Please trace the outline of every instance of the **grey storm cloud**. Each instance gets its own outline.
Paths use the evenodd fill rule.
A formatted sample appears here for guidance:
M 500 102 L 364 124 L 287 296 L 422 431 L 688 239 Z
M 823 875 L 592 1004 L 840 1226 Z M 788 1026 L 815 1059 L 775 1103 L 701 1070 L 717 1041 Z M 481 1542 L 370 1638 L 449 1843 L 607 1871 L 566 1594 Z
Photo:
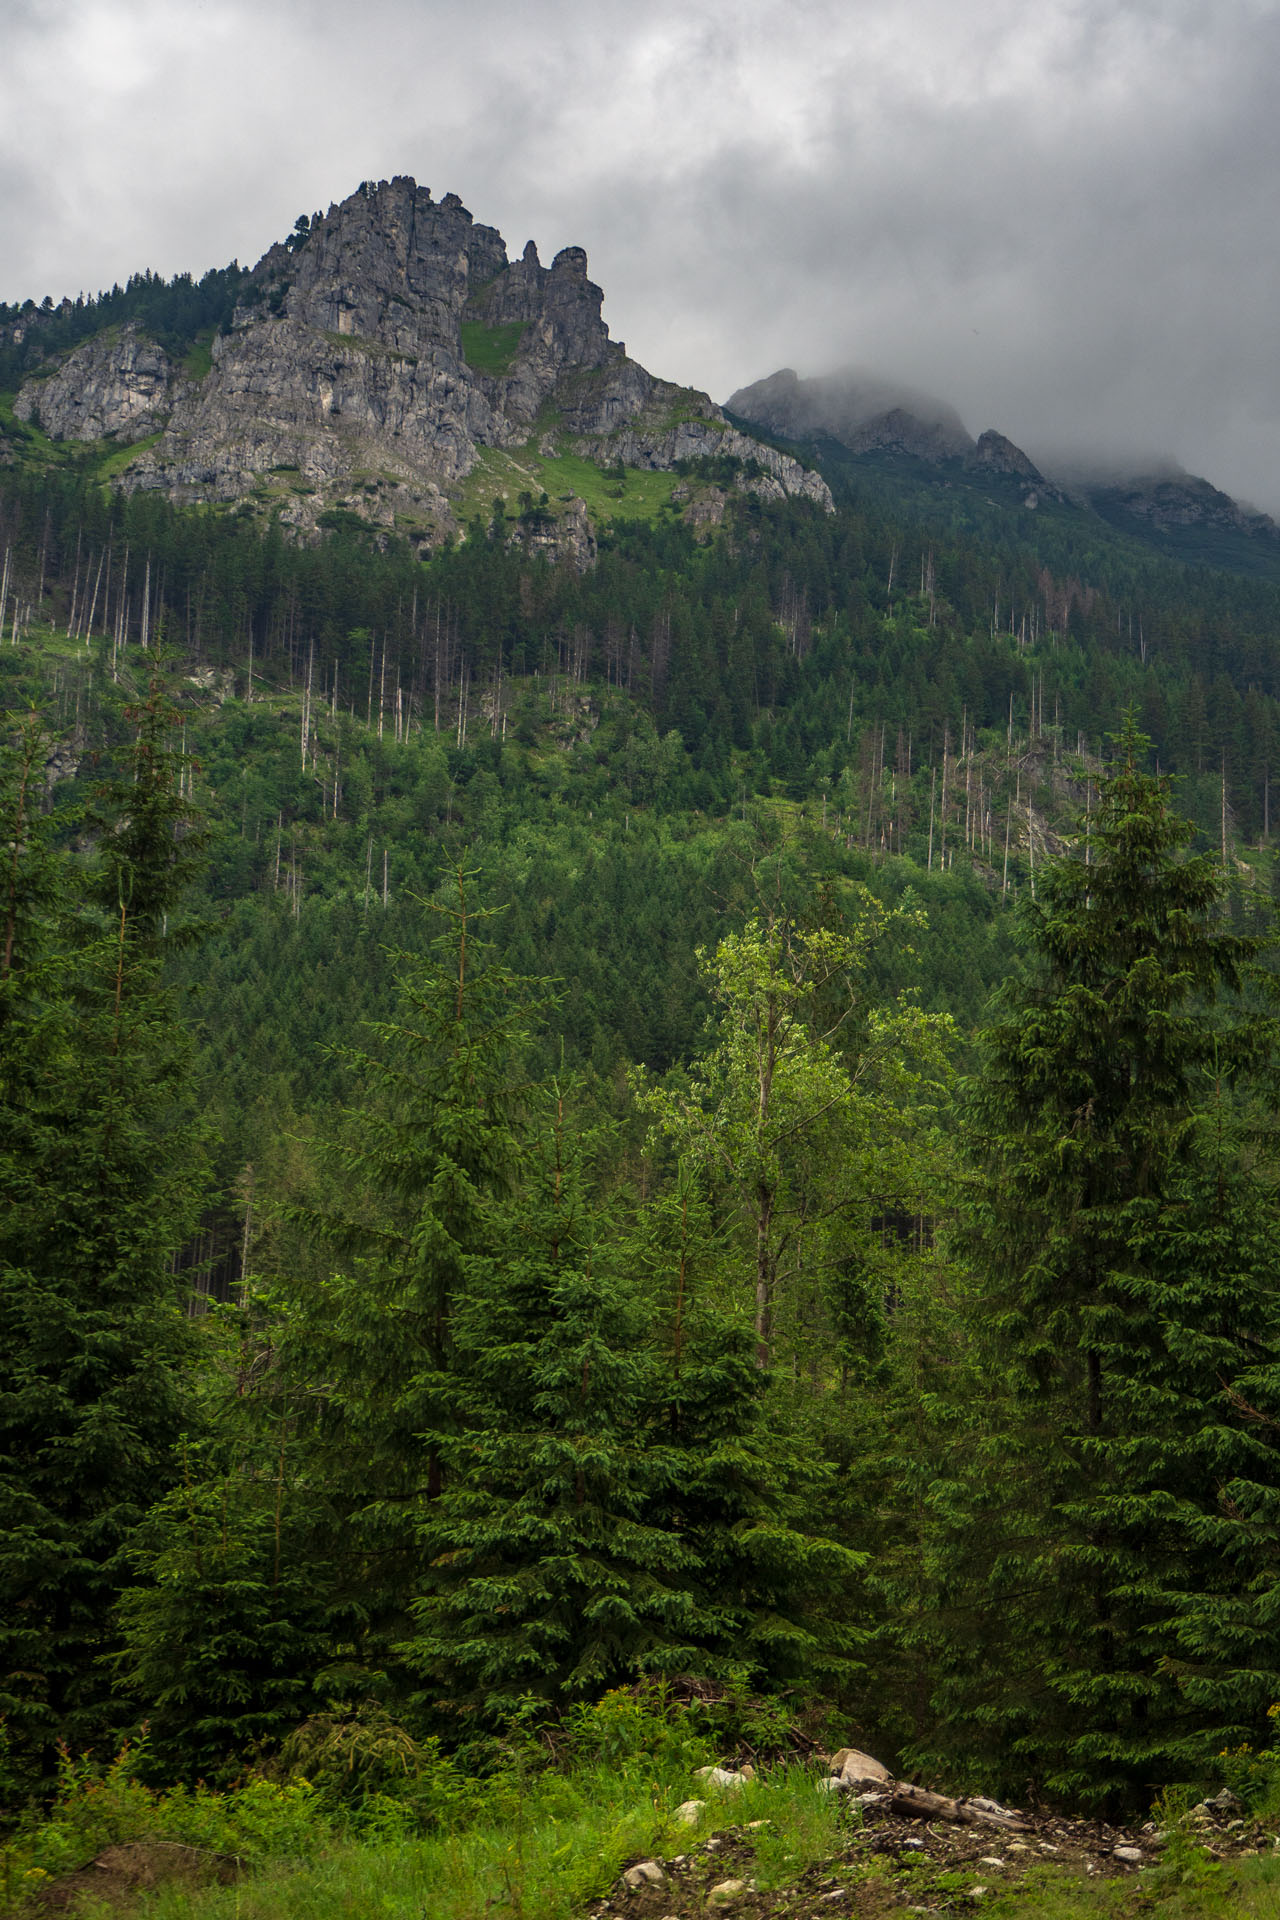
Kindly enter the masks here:
M 1038 456 L 1170 457 L 1272 510 L 1280 509 L 1279 249 L 1280 129 L 1273 93 L 1280 62 L 1280 0 L 851 0 L 837 7 L 822 0 L 470 0 L 0 0 L 0 294 L 10 299 L 95 289 L 146 265 L 164 273 L 256 258 L 296 217 L 347 195 L 360 179 L 407 171 L 502 230 L 510 247 L 585 245 L 614 331 L 651 370 L 725 395 L 785 363 L 806 374 L 851 364 L 941 394 L 975 431 L 995 425 Z

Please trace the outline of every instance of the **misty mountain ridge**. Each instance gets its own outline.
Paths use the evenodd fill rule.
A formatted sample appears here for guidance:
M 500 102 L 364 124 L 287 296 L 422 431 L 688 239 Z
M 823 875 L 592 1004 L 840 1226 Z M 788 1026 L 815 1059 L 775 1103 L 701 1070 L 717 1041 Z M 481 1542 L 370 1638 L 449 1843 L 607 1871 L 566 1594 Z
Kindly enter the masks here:
M 1003 434 L 989 428 L 974 439 L 953 407 L 934 396 L 858 368 L 802 379 L 790 367 L 737 390 L 726 403 L 727 413 L 818 458 L 824 440 L 871 467 L 885 461 L 908 461 L 935 470 L 939 482 L 978 485 L 996 478 L 1029 510 L 1070 505 L 1094 513 L 1116 529 L 1183 560 L 1231 566 L 1249 562 L 1265 569 L 1280 558 L 1280 526 L 1269 516 L 1235 499 L 1165 455 L 1128 460 L 1103 455 L 1093 458 L 1077 452 L 1037 463 Z
M 277 523 L 307 541 L 344 522 L 402 536 L 426 551 L 503 502 L 526 544 L 588 565 L 600 523 L 670 510 L 700 529 L 718 522 L 734 490 L 768 501 L 797 497 L 831 509 L 830 483 L 908 489 L 898 505 L 928 513 L 940 493 L 1008 515 L 1081 514 L 1178 561 L 1280 576 L 1280 526 L 1172 461 L 1033 456 L 991 427 L 974 436 L 948 401 L 862 368 L 803 379 L 788 367 L 736 391 L 722 411 L 706 393 L 653 376 L 610 337 L 583 250 L 566 246 L 544 267 L 531 241 L 518 258 L 451 193 L 439 201 L 409 176 L 368 183 L 324 213 L 306 216 L 249 271 L 236 266 L 167 284 L 142 274 L 98 300 L 0 311 L 0 461 L 97 464 L 102 479 L 124 493 L 158 493 L 177 505 L 215 505 Z
M 1033 509 L 1046 500 L 1062 501 L 1066 497 L 1010 439 L 990 428 L 974 439 L 953 407 L 937 398 L 876 375 L 853 369 L 803 380 L 792 369 L 787 368 L 735 392 L 726 405 L 728 412 L 800 445 L 827 436 L 856 456 L 899 455 L 940 466 L 957 463 L 966 471 L 982 476 L 1000 475 L 1018 482 L 1024 504 Z
M 796 437 L 825 431 L 857 452 L 880 443 L 883 423 L 900 421 L 915 451 L 933 451 L 941 458 L 968 453 L 976 445 L 955 409 L 932 395 L 857 368 L 802 380 L 792 368 L 783 368 L 767 378 L 735 392 L 727 404 L 730 411 L 754 417 L 778 431 L 788 430 Z

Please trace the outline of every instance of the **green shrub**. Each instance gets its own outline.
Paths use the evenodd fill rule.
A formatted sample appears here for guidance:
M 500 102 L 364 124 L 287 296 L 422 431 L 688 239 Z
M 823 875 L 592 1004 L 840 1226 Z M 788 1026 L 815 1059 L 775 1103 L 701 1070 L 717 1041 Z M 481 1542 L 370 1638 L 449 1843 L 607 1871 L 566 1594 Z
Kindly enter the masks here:
M 524 323 L 516 322 L 491 325 L 476 321 L 461 323 L 460 334 L 463 357 L 475 371 L 497 376 L 507 373 L 516 355 L 525 327 Z
M 637 1686 L 612 1689 L 595 1702 L 575 1705 L 565 1713 L 563 1723 L 572 1761 L 595 1760 L 619 1770 L 633 1769 L 642 1763 L 648 1771 L 685 1772 L 713 1757 L 699 1702 L 689 1707 L 673 1701 L 669 1687 L 654 1680 Z
M 317 1789 L 305 1780 L 279 1782 L 256 1774 L 234 1789 L 220 1793 L 202 1786 L 159 1791 L 146 1787 L 137 1776 L 147 1763 L 146 1738 L 124 1746 L 104 1768 L 88 1756 L 61 1752 L 56 1799 L 47 1813 L 22 1823 L 0 1854 L 0 1882 L 12 1896 L 37 1893 L 42 1883 L 84 1867 L 107 1847 L 146 1841 L 174 1841 L 217 1857 L 233 1856 L 244 1864 L 310 1858 L 334 1831 Z
M 281 1750 L 280 1765 L 286 1779 L 305 1783 L 320 1795 L 324 1804 L 362 1834 L 398 1839 L 437 1825 L 455 1825 L 472 1815 L 484 1800 L 484 1784 L 464 1773 L 452 1757 L 442 1752 L 438 1737 L 415 1738 L 375 1701 L 332 1704 L 327 1712 L 313 1715 L 291 1734 Z

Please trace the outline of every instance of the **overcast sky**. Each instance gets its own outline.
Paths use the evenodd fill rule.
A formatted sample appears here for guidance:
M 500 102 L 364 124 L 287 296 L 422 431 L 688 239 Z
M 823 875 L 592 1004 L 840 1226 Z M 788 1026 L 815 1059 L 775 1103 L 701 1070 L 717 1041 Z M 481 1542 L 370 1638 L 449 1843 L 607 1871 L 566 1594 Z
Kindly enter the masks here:
M 346 196 L 362 178 L 411 172 L 439 196 L 452 189 L 517 252 L 533 236 L 545 260 L 566 243 L 586 246 L 612 331 L 651 371 L 707 388 L 716 398 L 787 363 L 808 374 L 851 363 L 949 398 L 974 432 L 994 425 L 1036 454 L 1069 444 L 1104 454 L 1166 453 L 1233 492 L 1280 512 L 1280 110 L 1280 0 L 685 0 L 0 0 L 0 297 L 88 292 L 145 265 L 167 273 L 256 258 L 303 212 Z

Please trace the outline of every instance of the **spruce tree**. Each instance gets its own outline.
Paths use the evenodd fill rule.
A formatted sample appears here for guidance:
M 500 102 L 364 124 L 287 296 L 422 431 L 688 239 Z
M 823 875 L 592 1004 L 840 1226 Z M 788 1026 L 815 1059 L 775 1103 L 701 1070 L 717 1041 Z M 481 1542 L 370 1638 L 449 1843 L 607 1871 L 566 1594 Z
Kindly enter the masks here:
M 273 1437 L 244 1405 L 223 1407 L 211 1439 L 180 1449 L 180 1479 L 149 1511 L 131 1537 L 128 1555 L 134 1581 L 123 1593 L 117 1609 L 122 1645 L 115 1667 L 118 1686 L 141 1705 L 150 1727 L 149 1752 L 167 1779 L 214 1780 L 240 1771 L 264 1746 L 274 1746 L 341 1685 L 323 1685 L 350 1621 L 334 1617 L 326 1602 L 331 1580 L 316 1548 L 324 1536 L 315 1509 L 321 1493 L 295 1462 L 289 1422 L 282 1418 Z
M 687 1160 L 639 1212 L 628 1238 L 628 1262 L 644 1276 L 654 1361 L 652 1429 L 668 1464 L 650 1510 L 656 1521 L 675 1530 L 695 1555 L 689 1583 L 698 1609 L 698 1671 L 760 1689 L 788 1688 L 836 1700 L 861 1689 L 870 1630 L 864 1588 L 868 1555 L 831 1524 L 837 1477 L 802 1409 L 774 1376 L 759 1370 L 751 1322 L 721 1294 L 726 1228 L 698 1170 Z
M 425 1698 L 493 1725 L 529 1693 L 559 1704 L 646 1676 L 692 1673 L 759 1686 L 848 1681 L 861 1635 L 851 1618 L 861 1556 L 813 1533 L 810 1515 L 822 1468 L 800 1436 L 771 1432 L 749 1326 L 714 1308 L 701 1291 L 709 1229 L 702 1200 L 685 1183 L 628 1225 L 588 1171 L 589 1147 L 568 1128 L 558 1096 L 528 1176 L 507 1216 L 507 1238 L 492 1258 L 474 1265 L 457 1317 L 452 1430 L 435 1437 L 448 1467 L 445 1494 L 423 1517 L 424 1570 L 410 1657 L 429 1683 Z
M 161 971 L 191 871 L 192 840 L 180 837 L 188 815 L 171 746 L 173 714 L 158 682 L 127 716 L 134 733 L 126 774 L 102 784 L 89 815 L 97 851 L 83 866 L 57 843 L 62 820 L 38 820 L 31 807 L 32 731 L 27 728 L 4 793 L 11 858 L 5 963 L 0 995 L 0 1441 L 0 1690 L 16 1749 L 34 1767 L 58 1737 L 77 1744 L 104 1735 L 113 1717 L 103 1657 L 115 1646 L 110 1609 L 125 1577 L 127 1545 L 142 1514 L 173 1475 L 175 1443 L 188 1417 L 189 1333 L 169 1261 L 197 1214 L 202 1166 L 186 1103 L 184 1044 Z
M 1015 1780 L 1030 1771 L 1050 1790 L 1106 1803 L 1192 1772 L 1225 1744 L 1258 1736 L 1280 1685 L 1280 1641 L 1270 1602 L 1280 1514 L 1274 1371 L 1280 1352 L 1280 1260 L 1274 1248 L 1271 1186 L 1241 1138 L 1241 1112 L 1249 1070 L 1266 1057 L 1272 1027 L 1243 1003 L 1256 944 L 1223 924 L 1223 877 L 1213 859 L 1187 855 L 1191 827 L 1173 812 L 1167 783 L 1143 770 L 1147 742 L 1128 724 L 1079 847 L 1047 869 L 1024 919 L 1027 967 L 985 1040 L 970 1107 L 972 1327 L 988 1399 L 961 1434 L 962 1465 L 940 1475 L 931 1493 L 941 1693 L 956 1743 Z
M 327 1605 L 348 1618 L 348 1688 L 396 1688 L 402 1675 L 395 1648 L 408 1630 L 419 1570 L 422 1516 L 447 1490 L 458 1303 L 473 1268 L 493 1255 L 497 1207 L 519 1182 L 528 1094 L 522 1078 L 529 1023 L 548 990 L 498 964 L 482 935 L 487 915 L 468 898 L 469 875 L 457 873 L 453 901 L 438 908 L 447 925 L 426 953 L 397 952 L 398 1015 L 372 1026 L 372 1047 L 343 1057 L 361 1082 L 361 1095 L 326 1148 L 326 1189 L 314 1205 L 294 1211 L 300 1246 L 261 1287 L 261 1304 L 271 1314 L 277 1391 L 296 1427 L 314 1492 L 313 1558 L 326 1563 Z
M 559 1701 L 594 1694 L 646 1672 L 682 1671 L 695 1661 L 698 1625 L 690 1588 L 697 1557 L 671 1526 L 656 1525 L 647 1512 L 672 1465 L 651 1428 L 653 1367 L 644 1301 L 619 1258 L 615 1223 L 587 1198 L 581 1149 L 567 1134 L 559 1097 L 494 1256 L 473 1266 L 454 1328 L 458 1369 L 450 1426 L 429 1437 L 447 1468 L 444 1496 L 422 1515 L 423 1575 L 410 1654 L 439 1698 L 499 1721 L 528 1693 Z

